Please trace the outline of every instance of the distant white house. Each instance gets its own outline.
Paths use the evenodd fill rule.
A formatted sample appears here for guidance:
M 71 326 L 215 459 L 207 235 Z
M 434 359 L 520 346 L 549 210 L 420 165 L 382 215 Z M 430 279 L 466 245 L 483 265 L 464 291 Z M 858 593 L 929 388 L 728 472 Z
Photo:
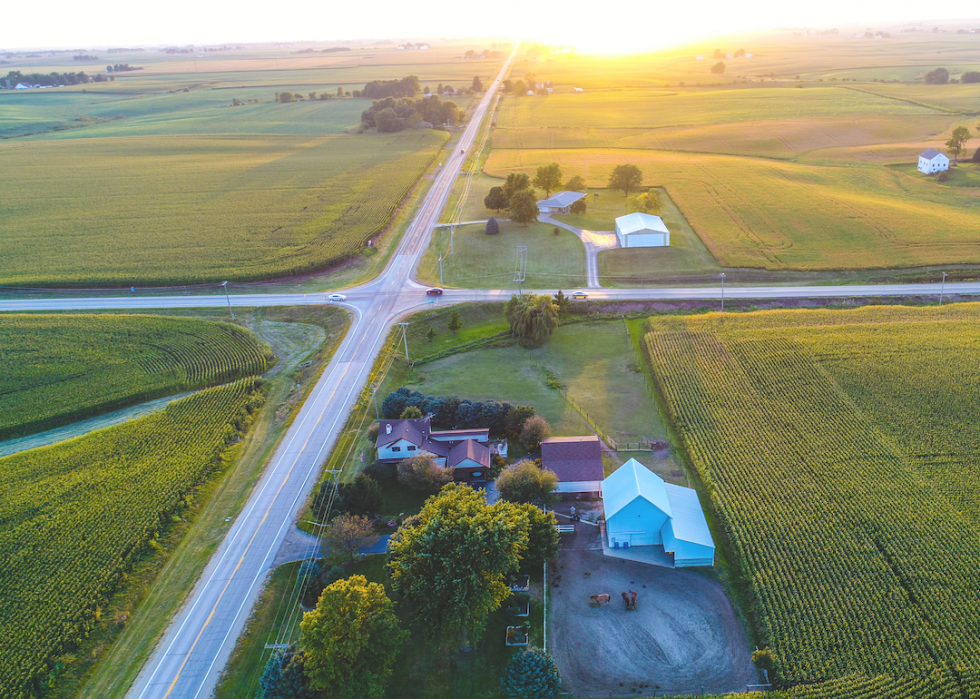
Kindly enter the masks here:
M 638 212 L 619 217 L 615 219 L 617 237 L 622 248 L 652 247 L 663 247 L 670 246 L 670 233 L 661 217 Z
M 538 201 L 537 204 L 540 212 L 549 214 L 558 213 L 569 213 L 571 204 L 585 197 L 584 193 L 564 191 L 555 194 L 545 200 Z
M 27 89 L 32 89 L 33 85 L 21 83 L 17 83 L 17 84 L 14 89 L 20 90 Z
M 534 94 L 535 94 L 533 90 L 528 90 L 526 94 L 528 95 L 526 96 L 534 96 Z
M 949 169 L 949 158 L 935 149 L 929 148 L 920 154 L 918 160 L 918 171 L 927 174 L 932 174 Z
M 583 88 L 575 87 L 573 89 L 574 92 L 579 93 L 584 92 Z
M 697 56 L 696 59 L 697 61 L 701 61 L 705 60 L 703 56 Z
M 666 553 L 673 553 L 674 567 L 710 566 L 714 564 L 715 546 L 696 491 L 692 489 L 665 483 L 661 478 L 634 459 L 630 459 L 602 482 L 602 497 L 606 524 L 604 533 L 610 548 L 626 548 L 638 546 L 662 546 Z

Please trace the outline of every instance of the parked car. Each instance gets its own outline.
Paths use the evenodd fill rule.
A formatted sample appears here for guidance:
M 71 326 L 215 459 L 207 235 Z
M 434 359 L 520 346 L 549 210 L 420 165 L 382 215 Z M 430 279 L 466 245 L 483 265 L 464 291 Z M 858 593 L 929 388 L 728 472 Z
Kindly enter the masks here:
M 577 291 L 572 293 L 571 298 L 577 300 L 584 300 L 588 299 L 588 294 L 583 291 Z
M 345 301 L 347 297 L 343 294 L 337 293 L 333 293 L 327 296 L 328 301 Z
M 426 294 L 432 296 L 439 296 L 443 294 L 443 289 L 439 288 L 431 288 L 427 290 Z

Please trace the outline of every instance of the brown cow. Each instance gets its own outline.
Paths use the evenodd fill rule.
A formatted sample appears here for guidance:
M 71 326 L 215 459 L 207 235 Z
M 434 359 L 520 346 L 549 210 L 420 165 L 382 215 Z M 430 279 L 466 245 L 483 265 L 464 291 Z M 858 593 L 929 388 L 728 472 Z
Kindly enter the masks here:
M 623 599 L 626 606 L 626 610 L 629 611 L 630 607 L 630 601 L 627 592 L 623 591 L 621 594 Z
M 629 608 L 632 610 L 636 610 L 636 606 L 637 592 L 630 589 L 630 601 Z
M 590 596 L 590 600 L 594 600 L 599 606 L 606 604 L 608 604 L 611 598 L 609 594 L 599 594 Z

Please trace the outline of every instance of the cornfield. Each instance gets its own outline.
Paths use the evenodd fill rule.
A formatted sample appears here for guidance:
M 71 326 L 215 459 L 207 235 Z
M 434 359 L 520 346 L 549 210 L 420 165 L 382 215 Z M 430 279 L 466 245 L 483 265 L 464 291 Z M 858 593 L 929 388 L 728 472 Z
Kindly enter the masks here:
M 130 568 L 151 547 L 168 521 L 182 512 L 192 490 L 222 463 L 222 451 L 246 429 L 250 415 L 263 400 L 257 389 L 262 379 L 246 378 L 224 386 L 210 388 L 170 404 L 165 411 L 46 448 L 27 451 L 0 460 L 0 561 L 0 638 L 5 639 L 0 655 L 0 697 L 16 699 L 38 696 L 57 673 L 57 657 L 81 641 L 98 622 L 98 613 Z
M 145 400 L 224 382 L 264 371 L 272 358 L 271 350 L 246 330 L 229 324 L 156 316 L 96 315 L 8 315 L 0 318 L 0 397 L 0 439 L 29 434 Z
M 786 697 L 977 696 L 980 665 L 980 500 L 975 487 L 980 470 L 980 406 L 976 399 L 980 378 L 980 304 L 966 304 L 941 308 L 867 308 L 858 310 L 786 311 L 651 319 L 646 344 L 657 383 L 691 460 L 701 476 L 743 574 L 750 583 L 754 615 L 777 659 L 777 676 L 783 685 L 816 685 L 786 692 Z

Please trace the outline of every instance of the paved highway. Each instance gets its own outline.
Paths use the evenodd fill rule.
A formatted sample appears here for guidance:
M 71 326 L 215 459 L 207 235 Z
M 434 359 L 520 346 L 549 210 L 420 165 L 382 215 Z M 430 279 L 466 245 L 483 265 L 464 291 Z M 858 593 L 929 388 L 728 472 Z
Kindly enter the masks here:
M 445 163 L 384 273 L 375 280 L 346 292 L 347 300 L 341 303 L 354 317 L 346 337 L 282 441 L 252 495 L 128 693 L 130 699 L 192 699 L 210 695 L 242 629 L 280 545 L 318 475 L 319 470 L 368 375 L 374 359 L 391 326 L 398 318 L 430 303 L 440 304 L 507 299 L 511 290 L 447 290 L 442 298 L 426 297 L 425 288 L 411 279 L 450 191 L 499 84 L 514 57 L 512 53 L 473 114 L 459 144 Z M 65 298 L 0 301 L 0 311 L 126 309 L 225 306 L 225 297 L 209 296 Z M 906 285 L 778 287 L 728 287 L 724 292 L 727 299 L 811 298 L 940 294 L 940 284 Z M 717 288 L 589 289 L 591 300 L 692 300 L 720 299 L 721 289 Z M 243 294 L 230 297 L 233 307 L 286 306 L 326 303 L 325 294 Z M 946 294 L 980 294 L 980 283 L 956 284 L 945 284 Z

